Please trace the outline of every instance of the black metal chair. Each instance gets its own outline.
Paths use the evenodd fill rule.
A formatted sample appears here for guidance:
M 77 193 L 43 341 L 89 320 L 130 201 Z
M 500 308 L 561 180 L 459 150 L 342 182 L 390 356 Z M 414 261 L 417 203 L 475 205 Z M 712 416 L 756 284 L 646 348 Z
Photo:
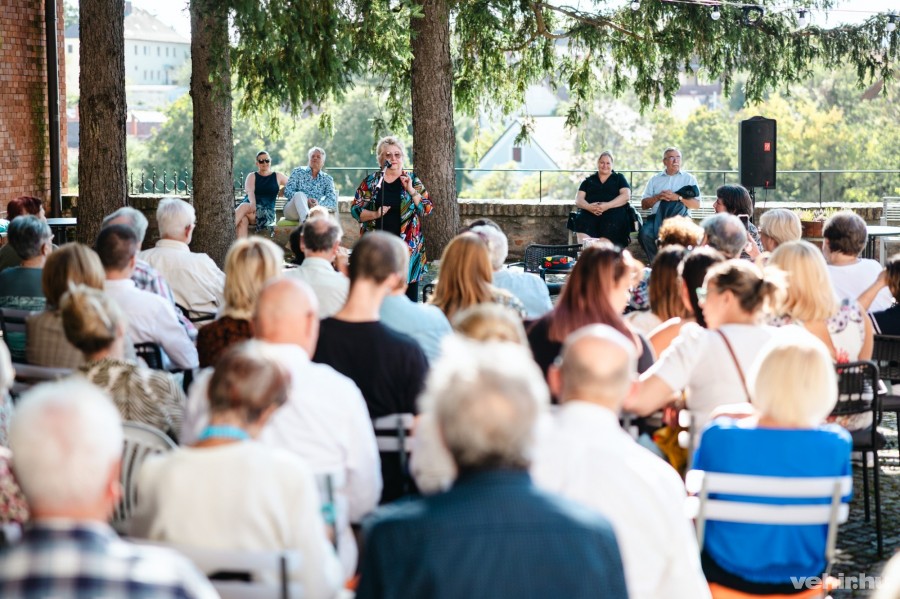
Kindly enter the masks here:
M 19 309 L 7 308 L 2 308 L 0 311 L 0 330 L 2 333 L 3 339 L 9 349 L 12 360 L 23 363 L 27 362 L 25 353 L 26 337 L 26 322 L 27 318 L 40 312 Z
M 872 425 L 860 430 L 850 431 L 853 442 L 853 450 L 862 453 L 862 472 L 864 499 L 865 521 L 870 521 L 869 479 L 868 454 L 873 454 L 873 476 L 877 549 L 879 557 L 883 554 L 883 542 L 880 488 L 880 464 L 878 451 L 883 444 L 883 438 L 877 431 L 877 425 L 881 420 L 881 398 L 878 393 L 879 369 L 874 361 L 859 361 L 835 365 L 838 381 L 838 401 L 831 416 L 842 417 L 867 414 L 872 413 Z
M 434 293 L 435 289 L 435 283 L 429 283 L 423 286 L 422 295 L 422 303 L 428 303 L 429 300 Z
M 546 275 L 567 275 L 571 272 L 571 268 L 560 269 L 552 268 L 544 268 L 544 259 L 551 256 L 566 256 L 575 260 L 582 249 L 582 244 L 560 245 L 529 244 L 526 248 L 522 261 L 507 266 L 522 266 L 526 273 L 538 274 L 546 283 L 551 295 L 558 295 L 563 287 L 562 283 L 546 282 Z
M 137 343 L 134 346 L 137 357 L 142 358 L 149 368 L 155 370 L 166 370 L 165 362 L 162 349 L 158 344 L 151 342 Z
M 900 336 L 876 335 L 874 340 L 873 359 L 878 366 L 881 378 L 888 381 L 893 385 L 900 384 Z M 891 388 L 890 392 L 882 397 L 882 411 L 895 413 L 898 429 L 900 435 L 900 396 Z M 900 453 L 900 446 L 897 451 Z

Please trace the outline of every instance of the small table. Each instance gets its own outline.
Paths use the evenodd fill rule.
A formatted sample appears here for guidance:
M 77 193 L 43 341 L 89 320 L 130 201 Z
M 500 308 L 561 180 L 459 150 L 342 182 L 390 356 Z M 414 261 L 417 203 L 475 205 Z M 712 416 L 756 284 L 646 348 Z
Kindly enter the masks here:
M 77 218 L 64 218 L 48 218 L 47 223 L 54 235 L 55 239 L 60 245 L 63 244 L 68 243 L 68 229 L 77 225 Z
M 880 250 L 879 254 L 880 262 L 883 266 L 885 262 L 883 237 L 900 237 L 900 227 L 879 225 L 867 225 L 867 231 L 868 239 L 864 250 L 863 257 L 873 259 L 875 255 L 875 251 L 876 239 L 881 242 Z

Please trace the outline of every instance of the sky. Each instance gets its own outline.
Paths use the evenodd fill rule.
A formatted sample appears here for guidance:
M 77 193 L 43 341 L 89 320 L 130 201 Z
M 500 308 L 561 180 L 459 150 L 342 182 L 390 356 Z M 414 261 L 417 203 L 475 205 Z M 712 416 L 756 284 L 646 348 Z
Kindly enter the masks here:
M 824 27 L 834 26 L 843 23 L 853 23 L 863 21 L 873 14 L 893 10 L 900 12 L 900 2 L 893 0 L 845 0 L 826 15 L 820 14 L 812 15 L 813 22 Z M 188 0 L 132 0 L 133 5 L 154 14 L 170 25 L 180 34 L 186 37 L 190 37 L 190 20 L 187 8 Z M 579 5 L 585 8 L 593 4 L 593 0 L 559 0 L 560 4 Z M 785 0 L 785 5 L 790 4 Z

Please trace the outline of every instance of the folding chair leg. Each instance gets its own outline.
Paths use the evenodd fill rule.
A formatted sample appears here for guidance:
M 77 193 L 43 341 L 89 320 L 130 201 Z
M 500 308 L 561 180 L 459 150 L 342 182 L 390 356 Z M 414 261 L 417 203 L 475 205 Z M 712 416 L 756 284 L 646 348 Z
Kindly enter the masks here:
M 873 474 L 874 480 L 874 492 L 875 514 L 877 545 L 877 551 L 879 558 L 883 556 L 883 540 L 881 510 L 880 485 L 880 462 L 878 452 L 874 450 L 874 470 Z
M 862 456 L 862 472 L 864 495 L 864 522 L 870 522 L 870 511 L 869 488 L 867 458 L 867 452 L 861 452 Z

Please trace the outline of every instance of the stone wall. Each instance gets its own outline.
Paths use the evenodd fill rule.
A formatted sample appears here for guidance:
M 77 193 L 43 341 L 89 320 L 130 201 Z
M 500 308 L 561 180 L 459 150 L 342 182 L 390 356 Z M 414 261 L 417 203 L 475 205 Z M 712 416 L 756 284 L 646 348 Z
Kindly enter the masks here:
M 566 227 L 568 213 L 575 208 L 570 201 L 552 200 L 540 202 L 527 201 L 459 200 L 461 222 L 464 226 L 479 218 L 489 218 L 502 227 L 509 239 L 509 260 L 521 260 L 526 246 L 533 243 L 550 244 L 564 244 L 569 242 L 569 233 Z M 143 212 L 148 218 L 149 226 L 143 247 L 151 247 L 158 238 L 155 214 L 161 195 L 143 195 L 129 197 L 129 204 Z M 351 248 L 359 236 L 359 225 L 350 214 L 351 198 L 339 198 L 338 214 L 344 233 L 342 244 Z M 882 204 L 825 204 L 826 208 L 848 208 L 858 213 L 870 224 L 878 224 L 881 218 Z M 758 222 L 759 216 L 767 210 L 775 208 L 818 208 L 818 204 L 774 203 L 757 207 L 754 220 Z M 274 240 L 290 255 L 288 240 L 292 227 L 275 227 Z M 77 217 L 77 196 L 68 195 L 63 197 L 64 215 Z M 694 219 L 699 220 L 711 213 L 710 202 L 704 200 L 704 208 L 694 211 Z M 634 239 L 629 249 L 639 258 L 643 258 L 643 253 Z M 900 225 L 900 221 L 890 221 L 890 225 Z M 428 221 L 427 217 L 424 222 L 426 236 Z M 432 261 L 439 256 L 431 256 Z
M 0 160 L 5 166 L 0 172 L 0 215 L 4 215 L 8 201 L 18 196 L 29 195 L 49 201 L 50 180 L 46 66 L 46 49 L 44 15 L 45 0 L 6 0 L 0 13 L 0 29 L 2 36 L 0 47 Z M 65 99 L 66 95 L 64 59 L 65 53 L 63 15 L 64 2 L 57 3 L 57 36 L 59 68 L 60 119 L 63 187 L 65 187 L 67 170 L 66 149 Z

